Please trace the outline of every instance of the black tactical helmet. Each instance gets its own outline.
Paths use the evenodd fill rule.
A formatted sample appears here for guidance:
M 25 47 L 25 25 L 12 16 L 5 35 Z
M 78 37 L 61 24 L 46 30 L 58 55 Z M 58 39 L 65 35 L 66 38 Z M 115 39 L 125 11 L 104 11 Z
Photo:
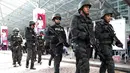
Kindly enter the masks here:
M 52 17 L 52 21 L 53 20 L 57 17 L 59 17 L 61 20 L 61 16 L 58 12 L 56 15 L 55 13 Z
M 35 25 L 35 22 L 33 21 L 29 21 L 29 26 L 34 25 Z
M 13 31 L 14 32 L 19 32 L 19 29 L 18 28 L 14 28 Z
M 101 18 L 103 19 L 106 14 L 110 14 L 113 15 L 113 12 L 109 9 L 103 9 L 101 12 Z
M 89 0 L 83 0 L 79 3 L 78 10 L 79 14 L 81 9 L 82 10 L 83 7 L 87 5 L 87 7 L 88 5 L 90 9 L 91 8 L 91 4 L 90 4 Z

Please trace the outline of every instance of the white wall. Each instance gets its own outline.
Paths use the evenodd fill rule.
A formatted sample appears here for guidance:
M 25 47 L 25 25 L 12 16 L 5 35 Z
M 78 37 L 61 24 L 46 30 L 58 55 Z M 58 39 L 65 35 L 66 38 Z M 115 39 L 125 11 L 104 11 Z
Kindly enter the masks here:
M 123 19 L 119 19 L 113 20 L 110 22 L 112 25 L 115 31 L 116 35 L 121 42 L 123 43 L 123 49 L 125 49 L 126 47 L 126 26 L 125 19 L 121 18 Z M 121 48 L 114 46 L 113 45 L 113 49 L 116 50 L 121 50 L 122 48 Z

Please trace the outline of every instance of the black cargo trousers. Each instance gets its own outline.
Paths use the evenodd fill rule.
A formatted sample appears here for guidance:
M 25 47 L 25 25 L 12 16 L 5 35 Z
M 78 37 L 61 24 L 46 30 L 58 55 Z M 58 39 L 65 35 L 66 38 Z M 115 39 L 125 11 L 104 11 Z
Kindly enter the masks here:
M 33 68 L 34 67 L 35 57 L 36 53 L 36 49 L 35 44 L 34 46 L 32 42 L 27 42 L 27 57 L 26 62 L 26 66 L 27 68 L 29 64 L 29 60 L 31 60 L 31 64 L 30 68 Z
M 106 69 L 108 73 L 115 73 L 114 70 L 115 66 L 114 68 L 114 62 L 112 56 L 113 56 L 112 53 L 112 45 L 110 44 L 100 44 L 101 51 L 104 56 L 105 56 L 105 60 L 102 61 L 100 68 L 100 73 L 106 73 Z
M 16 65 L 16 62 L 18 62 L 18 64 L 21 64 L 22 54 L 22 47 L 20 46 L 13 46 L 12 49 L 13 47 L 12 52 L 13 64 L 14 65 Z
M 59 72 L 60 69 L 59 70 L 60 67 L 60 63 L 62 60 L 63 47 L 63 45 L 60 45 L 56 46 L 56 44 L 52 44 L 50 45 L 52 50 L 53 50 L 54 56 L 54 73 L 60 73 L 60 70 Z
M 90 68 L 89 70 L 89 63 L 90 53 L 91 49 L 90 51 L 91 47 L 90 49 L 90 44 L 86 44 L 85 42 L 76 42 L 78 43 L 73 43 L 74 45 L 73 44 L 73 49 L 75 54 L 76 60 L 76 73 L 89 73 Z

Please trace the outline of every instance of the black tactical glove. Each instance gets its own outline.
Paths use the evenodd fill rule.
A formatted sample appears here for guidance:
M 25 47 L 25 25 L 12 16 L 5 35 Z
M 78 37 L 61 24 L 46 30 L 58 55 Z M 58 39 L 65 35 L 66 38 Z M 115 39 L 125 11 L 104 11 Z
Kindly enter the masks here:
M 67 47 L 70 47 L 70 45 L 66 42 L 64 45 Z
M 118 40 L 115 44 L 117 47 L 123 48 L 123 44 Z
M 73 52 L 77 52 L 79 50 L 78 45 L 79 44 L 73 43 L 72 42 L 73 47 L 72 48 Z

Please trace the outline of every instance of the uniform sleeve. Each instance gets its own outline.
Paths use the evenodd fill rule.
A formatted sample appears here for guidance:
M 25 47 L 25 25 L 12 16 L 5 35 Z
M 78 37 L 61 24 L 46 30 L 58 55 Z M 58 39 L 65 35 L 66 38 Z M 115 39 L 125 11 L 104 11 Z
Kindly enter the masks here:
M 11 35 L 10 40 L 12 46 L 13 40 L 13 35 Z
M 76 16 L 74 16 L 71 23 L 70 29 L 70 33 L 73 38 L 71 39 L 76 38 L 80 37 L 79 36 L 80 31 L 81 32 L 78 28 L 78 24 L 77 20 L 78 22 L 78 17 Z
M 95 38 L 95 34 L 94 33 L 92 20 L 89 20 L 91 21 L 87 23 L 90 23 L 86 25 L 88 25 L 89 32 L 91 33 L 91 35 L 89 34 L 91 36 L 89 37 Z
M 62 31 L 63 35 L 63 38 L 66 42 L 66 35 L 63 27 L 63 33 Z
M 92 20 L 89 21 L 91 21 L 89 25 L 88 24 L 89 28 L 89 32 L 88 35 L 89 33 L 90 42 L 92 45 L 96 45 L 95 34 L 94 32 Z
M 52 39 L 53 33 L 50 32 L 50 27 L 48 27 L 45 32 L 45 40 L 48 41 Z
M 15 43 L 16 41 L 13 34 L 11 37 L 11 45 L 13 46 Z
M 98 40 L 100 38 L 101 34 L 101 27 L 99 23 L 96 23 L 95 30 L 95 35 L 97 36 L 95 36 Z
M 48 27 L 46 31 L 46 36 L 50 36 L 50 27 Z
M 71 32 L 72 36 L 77 36 L 79 33 L 77 20 L 78 20 L 76 16 L 74 16 L 71 23 Z
M 8 48 L 12 51 L 13 50 L 12 45 L 13 47 L 13 35 L 11 35 L 10 40 L 10 46 L 12 47 Z
M 12 43 L 13 39 L 13 35 L 11 35 L 10 40 Z
M 23 43 L 23 39 L 22 35 L 20 35 L 21 41 L 19 42 Z
M 129 48 L 130 44 L 130 39 L 127 43 L 127 48 Z
M 110 24 L 109 23 L 110 32 L 111 30 L 110 34 L 111 38 L 114 38 L 115 36 L 115 32 L 113 26 Z
M 69 44 L 67 42 L 66 35 L 64 29 L 63 30 L 63 34 L 62 32 L 63 35 L 62 36 L 64 41 L 65 41 L 64 45 L 67 47 L 69 47 Z
M 28 33 L 27 28 L 25 28 L 25 37 L 27 40 L 27 35 Z

